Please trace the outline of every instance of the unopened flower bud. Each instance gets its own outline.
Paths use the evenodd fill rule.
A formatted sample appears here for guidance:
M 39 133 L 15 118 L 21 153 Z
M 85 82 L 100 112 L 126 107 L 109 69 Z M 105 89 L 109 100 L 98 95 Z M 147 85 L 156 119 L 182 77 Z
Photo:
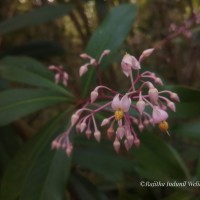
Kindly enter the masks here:
M 77 133 L 80 132 L 80 123 L 78 123 L 75 128 L 76 128 L 76 131 Z
M 80 77 L 88 71 L 88 64 L 84 64 L 86 65 L 82 65 L 79 70 L 79 73 Z
M 143 123 L 145 126 L 148 126 L 149 124 L 150 123 L 148 119 L 145 119 Z
M 140 140 L 136 137 L 133 142 L 136 147 L 139 147 L 140 145 Z
M 53 65 L 52 65 L 47 68 L 50 70 L 57 70 L 57 67 Z
M 58 72 L 56 75 L 55 73 L 54 79 L 56 84 L 58 84 L 59 83 L 61 79 L 61 76 Z
M 100 139 L 101 135 L 100 131 L 96 130 L 94 133 L 94 136 L 97 141 L 100 142 Z
M 90 95 L 91 99 L 91 103 L 92 103 L 96 100 L 98 96 L 98 92 L 95 90 L 93 90 Z
M 170 98 L 175 101 L 178 102 L 180 102 L 180 100 L 177 94 L 172 92 L 170 92 Z
M 145 102 L 143 100 L 139 100 L 136 104 L 136 108 L 137 108 L 140 114 L 141 116 L 145 108 Z
M 122 139 L 125 133 L 125 131 L 123 127 L 121 126 L 120 125 L 117 129 L 116 134 L 119 139 Z
M 88 128 L 85 133 L 86 133 L 86 137 L 89 139 L 90 138 L 92 133 L 91 129 Z
M 88 54 L 84 53 L 80 54 L 80 57 L 84 59 L 90 59 L 91 58 Z
M 131 147 L 133 143 L 134 139 L 134 138 L 132 134 L 128 134 L 126 137 L 127 140 L 130 146 Z
M 138 119 L 134 117 L 132 117 L 133 123 L 135 123 L 137 126 L 138 122 Z
M 149 95 L 149 96 L 151 103 L 156 104 L 157 104 L 158 98 L 158 90 L 155 88 L 150 88 L 148 93 Z
M 110 50 L 106 49 L 108 50 L 104 50 L 102 54 L 105 56 L 109 54 L 110 52 Z
M 67 148 L 66 151 L 67 155 L 70 156 L 73 150 L 73 147 L 71 143 Z
M 144 50 L 141 55 L 139 59 L 139 63 L 140 62 L 145 58 L 150 56 L 154 50 L 154 48 L 149 48 L 151 49 Z
M 83 132 L 86 127 L 87 126 L 85 122 L 82 122 L 80 125 L 80 131 Z
M 162 86 L 163 84 L 162 80 L 161 79 L 157 77 L 158 78 L 155 78 L 154 82 L 157 84 Z
M 53 149 L 57 149 L 61 146 L 60 145 L 56 140 L 54 140 L 51 145 L 51 148 Z
M 144 128 L 144 126 L 141 122 L 138 127 L 140 132 L 142 132 Z
M 116 152 L 118 153 L 120 148 L 120 143 L 118 139 L 116 138 L 113 144 L 113 146 Z
M 110 121 L 108 118 L 106 118 L 102 121 L 101 126 L 103 126 L 107 125 Z
M 175 112 L 176 110 L 175 104 L 171 101 L 169 101 L 168 100 L 167 105 L 171 110 Z
M 129 140 L 125 139 L 124 142 L 125 147 L 127 151 L 131 148 L 131 146 L 128 141 Z
M 74 113 L 71 118 L 71 126 L 74 126 L 77 121 L 78 121 L 79 117 L 79 115 L 75 113 Z
M 107 130 L 107 135 L 110 140 L 112 138 L 114 134 L 114 130 L 113 127 L 109 127 Z
M 96 61 L 93 57 L 90 61 L 90 64 L 93 65 L 97 62 Z

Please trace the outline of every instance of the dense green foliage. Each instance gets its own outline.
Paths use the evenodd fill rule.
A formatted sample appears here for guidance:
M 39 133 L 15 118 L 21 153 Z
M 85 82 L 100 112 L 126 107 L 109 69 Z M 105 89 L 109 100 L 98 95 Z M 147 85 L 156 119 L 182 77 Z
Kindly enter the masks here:
M 0 27 L 0 152 L 0 200 L 60 200 L 64 199 L 79 200 L 119 200 L 146 199 L 181 200 L 200 199 L 200 156 L 199 152 L 200 142 L 200 92 L 199 69 L 200 63 L 198 55 L 200 46 L 199 24 L 192 19 L 200 13 L 200 3 L 196 0 L 170 1 L 160 0 L 152 1 L 148 0 L 136 1 L 105 1 L 101 0 L 91 1 L 76 0 L 69 3 L 58 1 L 49 4 L 42 1 L 45 5 L 41 5 L 36 8 L 29 1 L 21 5 L 17 0 L 13 3 L 18 5 L 17 15 L 10 18 L 5 13 L 5 8 L 15 13 L 12 9 L 12 2 L 8 1 L 0 3 L 1 18 Z M 81 79 L 76 75 L 81 64 L 79 54 L 85 51 L 97 59 L 104 49 L 110 49 L 111 53 L 103 62 L 101 66 L 101 72 L 105 79 L 105 83 L 123 89 L 127 82 L 121 75 L 116 64 L 121 58 L 125 51 L 139 55 L 143 49 L 152 47 L 156 49 L 155 54 L 147 61 L 151 69 L 162 76 L 165 83 L 165 87 L 177 93 L 181 101 L 177 106 L 176 113 L 170 113 L 170 137 L 160 132 L 156 126 L 140 135 L 141 143 L 140 148 L 132 148 L 130 152 L 122 151 L 119 155 L 114 152 L 111 142 L 106 137 L 99 143 L 93 140 L 89 140 L 73 131 L 73 141 L 75 148 L 70 158 L 61 150 L 51 150 L 51 141 L 68 126 L 71 114 L 81 105 L 93 88 L 93 84 L 96 80 L 95 72 L 91 70 Z M 67 72 L 71 74 L 68 88 L 54 82 L 54 74 L 46 68 L 53 63 L 64 65 Z M 144 187 L 140 186 L 141 181 L 159 181 L 168 182 L 199 181 L 199 187 Z M 185 30 L 181 32 L 177 28 L 174 32 L 170 32 L 169 27 L 173 23 Z M 185 29 L 184 22 L 192 23 Z M 22 14 L 23 9 L 29 11 Z

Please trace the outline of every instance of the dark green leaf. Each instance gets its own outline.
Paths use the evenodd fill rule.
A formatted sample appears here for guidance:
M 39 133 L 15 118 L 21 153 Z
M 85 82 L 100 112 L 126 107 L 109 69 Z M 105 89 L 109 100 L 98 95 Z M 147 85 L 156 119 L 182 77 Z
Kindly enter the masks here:
M 193 139 L 198 141 L 199 139 L 200 141 L 200 122 L 192 122 L 194 123 L 189 123 L 183 124 L 174 130 L 174 131 L 177 135 Z
M 19 29 L 31 26 L 36 25 L 42 24 L 46 22 L 63 16 L 66 15 L 72 10 L 73 6 L 70 4 L 55 4 L 53 5 L 46 5 L 34 10 L 27 13 L 15 16 L 14 17 L 0 23 L 0 35 L 6 34 L 10 32 L 15 31 Z
M 77 147 L 74 150 L 73 158 L 73 162 L 79 166 L 84 169 L 88 169 L 93 171 L 107 179 L 113 181 L 118 180 L 122 180 L 123 176 L 123 172 L 130 170 L 134 168 L 131 164 L 129 160 L 115 153 L 114 149 L 112 148 L 112 144 L 101 140 L 101 144 L 99 144 L 95 141 L 89 141 L 85 139 L 78 139 L 77 143 Z
M 0 199 L 11 200 L 15 199 L 24 200 L 39 200 L 50 199 L 52 200 L 63 199 L 64 191 L 65 184 L 69 174 L 70 168 L 70 160 L 64 151 L 55 151 L 51 150 L 51 143 L 61 129 L 60 128 L 60 121 L 66 116 L 66 112 L 61 114 L 57 117 L 48 123 L 34 138 L 24 145 L 24 146 L 17 154 L 14 160 L 12 161 L 7 169 L 3 178 L 1 189 Z
M 52 56 L 64 54 L 65 51 L 63 47 L 57 43 L 52 41 L 42 40 L 38 40 L 34 41 L 30 41 L 24 44 L 16 46 L 11 47 L 1 52 L 0 50 L 0 57 L 2 57 L 8 55 L 19 55 L 28 56 L 36 58 L 48 58 Z
M 43 65 L 32 59 L 24 57 L 20 58 L 16 57 L 9 57 L 2 60 L 1 59 L 0 66 L 0 73 L 2 77 L 3 78 L 9 80 L 27 84 L 40 87 L 46 88 L 63 93 L 64 94 L 72 96 L 67 90 L 57 84 L 56 85 L 52 76 L 53 74 L 50 72 Z
M 197 168 L 196 175 L 196 180 L 199 181 L 200 179 L 200 154 L 199 156 Z
M 149 178 L 153 180 L 185 180 L 189 177 L 189 173 L 185 165 L 179 155 L 175 150 L 175 149 L 168 145 L 159 137 L 158 138 L 155 134 L 145 133 L 144 133 L 140 135 L 140 136 L 142 143 L 142 145 L 138 148 L 132 150 L 133 157 L 134 155 L 135 157 L 135 163 L 137 164 L 138 168 L 138 173 L 142 176 L 146 178 Z
M 103 50 L 107 49 L 111 50 L 111 54 L 106 58 L 105 57 L 103 63 L 102 61 L 102 66 L 104 67 L 109 64 L 114 55 L 128 34 L 131 28 L 136 12 L 136 10 L 134 6 L 130 4 L 123 4 L 125 5 L 120 5 L 112 9 L 104 21 L 101 25 L 93 34 L 87 46 L 86 51 L 88 54 L 97 59 L 103 51 Z M 90 68 L 90 71 L 84 76 L 83 81 L 83 96 L 85 97 L 88 93 L 92 83 L 95 79 L 94 74 L 94 70 Z
M 193 199 L 194 200 L 194 196 L 191 194 L 185 191 L 179 191 L 172 193 L 172 194 L 165 198 L 162 199 L 164 200 L 188 200 Z
M 32 89 L 14 89 L 12 90 L 7 90 L 0 93 L 0 125 L 4 125 L 9 123 L 19 118 L 31 113 L 39 110 L 48 106 L 57 104 L 63 102 L 67 102 L 67 97 L 59 95 L 57 93 L 50 91 L 46 90 Z
M 70 177 L 70 178 L 69 182 L 73 192 L 74 196 L 80 200 L 107 200 L 107 197 L 96 188 L 95 185 L 94 185 L 85 178 L 82 176 L 75 173 L 72 173 Z

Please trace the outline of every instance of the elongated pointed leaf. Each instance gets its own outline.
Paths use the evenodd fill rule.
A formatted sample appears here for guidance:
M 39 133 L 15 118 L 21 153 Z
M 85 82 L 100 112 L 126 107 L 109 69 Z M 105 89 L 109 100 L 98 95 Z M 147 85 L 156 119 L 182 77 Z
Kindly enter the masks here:
M 200 122 L 193 122 L 195 123 L 190 123 L 184 124 L 175 129 L 174 131 L 178 136 L 185 137 L 193 139 L 197 141 L 200 140 Z
M 48 106 L 57 104 L 63 102 L 67 102 L 67 97 L 59 95 L 55 92 L 50 91 L 46 90 L 32 89 L 15 89 L 11 90 L 7 90 L 3 92 L 0 93 L 0 126 L 5 125 L 28 114 L 32 113 Z
M 65 184 L 69 174 L 70 168 L 70 160 L 64 151 L 55 151 L 51 150 L 51 143 L 52 141 L 60 131 L 60 122 L 66 115 L 66 111 L 51 121 L 31 140 L 19 151 L 15 158 L 10 164 L 4 175 L 1 188 L 0 199 L 13 200 L 13 199 L 26 200 L 39 200 L 50 199 L 52 200 L 63 199 L 64 191 Z
M 42 24 L 46 22 L 63 16 L 67 14 L 72 10 L 73 6 L 70 4 L 56 4 L 52 5 L 49 5 L 43 6 L 39 8 L 24 14 L 18 15 L 4 21 L 0 23 L 0 35 L 6 34 L 10 32 L 15 31 L 19 29 L 31 26 L 36 25 Z
M 103 50 L 107 49 L 111 50 L 111 54 L 106 58 L 104 58 L 104 62 L 102 64 L 103 67 L 106 67 L 110 62 L 116 52 L 128 34 L 131 28 L 136 12 L 136 10 L 134 6 L 130 4 L 123 4 L 113 8 L 100 26 L 93 34 L 85 50 L 88 54 L 97 59 L 103 51 Z M 88 93 L 91 87 L 92 82 L 95 80 L 94 71 L 93 69 L 89 69 L 91 70 L 84 76 L 83 81 L 83 96 L 85 97 Z
M 60 92 L 67 95 L 72 96 L 68 91 L 54 82 L 53 73 L 49 72 L 47 68 L 46 68 L 40 63 L 32 59 L 25 57 L 20 58 L 16 57 L 9 57 L 0 61 L 0 74 L 4 79 L 18 82 L 40 87 L 49 89 Z
M 70 178 L 69 182 L 75 196 L 78 197 L 79 200 L 108 200 L 108 199 L 104 194 L 99 191 L 97 187 L 88 181 L 87 179 L 80 175 L 75 173 L 72 173 L 70 177 Z
M 139 148 L 135 149 L 132 150 L 132 153 L 135 157 L 135 161 L 139 167 L 138 168 L 138 172 L 141 176 L 152 179 L 153 180 L 178 180 L 187 180 L 190 176 L 188 171 L 184 163 L 181 159 L 178 153 L 172 147 L 168 145 L 159 137 L 154 134 L 147 133 L 143 133 L 140 137 L 141 137 L 142 144 Z
M 135 167 L 131 165 L 129 160 L 115 153 L 111 143 L 106 143 L 105 141 L 101 141 L 101 144 L 97 144 L 96 141 L 89 141 L 86 139 L 79 139 L 76 141 L 78 146 L 74 149 L 73 160 L 73 162 L 81 167 L 81 168 L 86 169 L 93 171 L 102 176 L 108 180 L 112 181 L 121 180 L 123 179 L 123 173 L 128 171 L 134 168 Z
M 23 44 L 14 46 L 2 51 L 0 51 L 0 57 L 2 57 L 8 55 L 15 55 L 30 56 L 36 58 L 49 58 L 56 55 L 63 55 L 65 52 L 64 48 L 59 44 L 55 42 L 46 40 L 32 40 L 34 41 L 30 41 Z

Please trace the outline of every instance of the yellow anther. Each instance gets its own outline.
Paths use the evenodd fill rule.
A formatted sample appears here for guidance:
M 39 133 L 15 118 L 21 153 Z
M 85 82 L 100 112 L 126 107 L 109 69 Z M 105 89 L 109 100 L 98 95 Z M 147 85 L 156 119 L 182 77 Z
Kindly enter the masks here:
M 123 110 L 119 109 L 117 111 L 116 109 L 114 116 L 115 114 L 115 119 L 118 120 L 122 119 L 124 115 L 124 114 Z
M 169 126 L 167 121 L 164 121 L 160 122 L 158 126 L 159 126 L 159 128 L 162 132 L 166 132 L 169 136 L 169 131 L 168 133 Z

